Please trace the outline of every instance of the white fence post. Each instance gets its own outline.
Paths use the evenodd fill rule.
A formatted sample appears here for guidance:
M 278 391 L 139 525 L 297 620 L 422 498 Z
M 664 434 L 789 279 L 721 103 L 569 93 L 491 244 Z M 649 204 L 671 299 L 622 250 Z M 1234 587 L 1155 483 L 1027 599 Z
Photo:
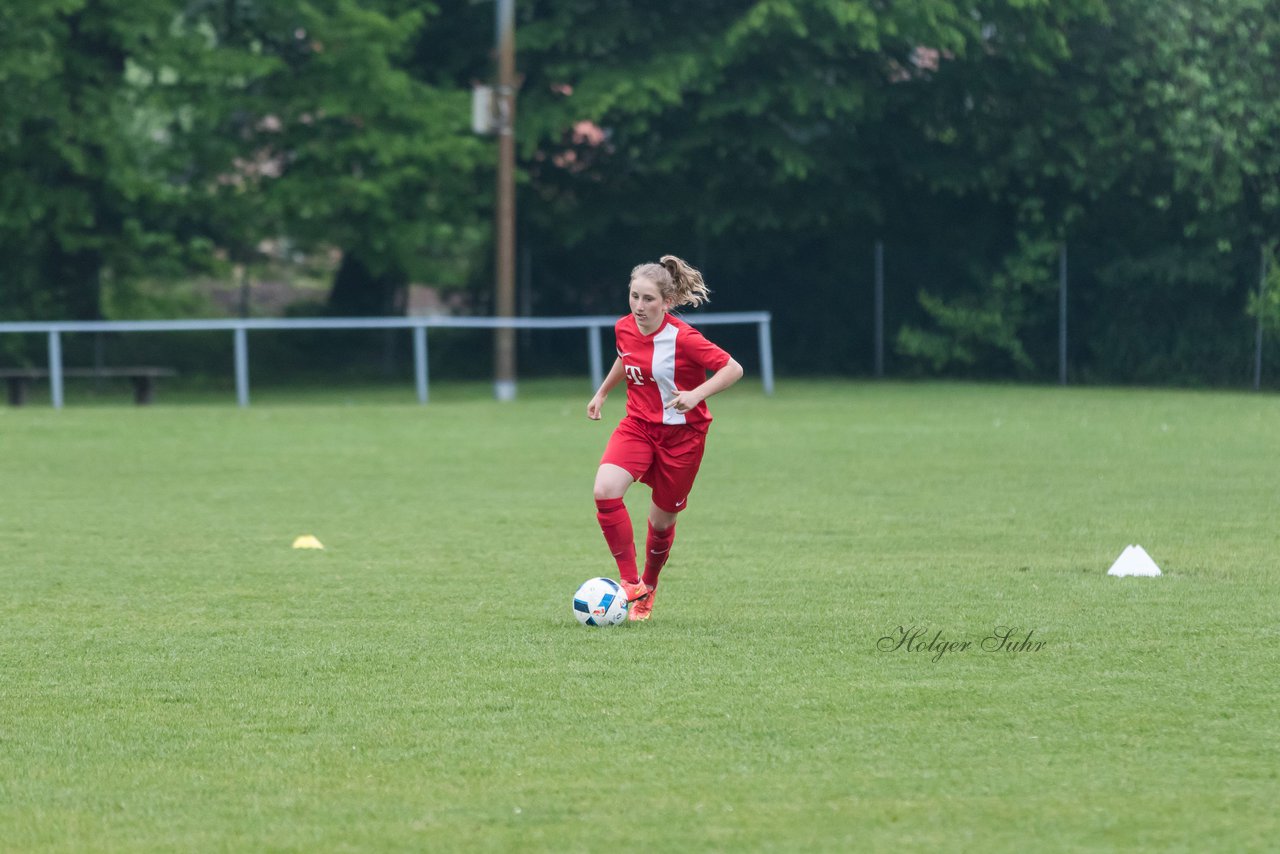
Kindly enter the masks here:
M 249 383 L 247 337 L 247 330 L 243 325 L 234 327 L 235 374 L 238 405 L 243 408 L 249 406 Z
M 1068 266 L 1067 245 L 1064 241 L 1060 248 L 1059 265 L 1059 384 L 1066 386 L 1068 381 L 1067 355 L 1068 335 Z
M 874 247 L 874 371 L 876 378 L 883 378 L 885 369 L 884 360 L 884 248 L 883 241 L 877 240 Z
M 766 395 L 772 396 L 774 392 L 774 378 L 771 339 L 771 319 L 761 319 L 758 325 L 758 343 L 760 355 L 763 389 Z
M 603 381 L 602 352 L 600 340 L 600 328 L 596 326 L 589 326 L 587 330 L 589 350 L 590 376 L 592 390 L 598 389 Z
M 1260 264 L 1258 294 L 1258 311 L 1255 335 L 1255 347 L 1253 389 L 1258 392 L 1261 388 L 1263 356 L 1264 310 L 1264 301 L 1266 297 L 1267 271 L 1268 258 L 1267 253 L 1267 247 L 1264 242 L 1260 247 Z
M 418 400 L 420 404 L 428 404 L 428 363 L 426 329 L 425 325 L 416 325 L 413 330 L 413 338 L 415 373 L 415 378 Z
M 51 402 L 54 409 L 61 409 L 63 405 L 63 387 L 62 358 L 60 342 L 60 333 L 56 330 L 50 330 L 48 334 L 48 356 Z

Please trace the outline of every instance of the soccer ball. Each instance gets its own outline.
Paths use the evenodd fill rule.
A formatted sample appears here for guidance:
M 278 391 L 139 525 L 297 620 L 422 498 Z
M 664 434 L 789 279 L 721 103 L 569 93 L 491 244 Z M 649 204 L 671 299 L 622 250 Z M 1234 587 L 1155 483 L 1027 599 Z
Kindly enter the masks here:
M 583 624 L 591 626 L 613 626 L 625 621 L 628 615 L 628 603 L 626 594 L 620 585 L 612 579 L 601 577 L 588 580 L 579 587 L 573 598 L 573 608 L 575 617 Z

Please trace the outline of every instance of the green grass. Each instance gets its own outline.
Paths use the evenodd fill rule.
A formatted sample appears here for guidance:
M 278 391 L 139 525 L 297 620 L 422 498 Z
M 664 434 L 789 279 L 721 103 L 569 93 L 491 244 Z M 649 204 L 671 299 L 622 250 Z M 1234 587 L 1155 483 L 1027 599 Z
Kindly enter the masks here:
M 478 386 L 433 389 L 433 405 L 415 406 L 411 390 L 263 395 L 242 412 L 231 401 L 80 406 L 0 410 L 0 851 L 600 850 L 642 841 L 649 850 L 1270 850 L 1280 836 L 1280 688 L 1280 558 L 1278 398 L 1249 394 L 785 381 L 772 400 L 748 383 L 712 401 L 717 420 L 651 623 L 594 631 L 573 621 L 568 598 L 580 580 L 612 571 L 589 496 L 594 469 L 622 397 L 610 399 L 603 424 L 585 420 L 586 382 L 526 384 L 519 402 L 499 406 Z M 999 625 L 1034 632 L 1040 651 L 885 651 L 876 645 L 902 625 L 977 645 Z M 1142 543 L 1166 572 L 1161 579 L 1109 579 L 1106 568 L 1128 543 Z M 638 528 L 649 498 L 640 485 L 627 497 Z M 325 552 L 292 551 L 294 536 L 316 534 Z

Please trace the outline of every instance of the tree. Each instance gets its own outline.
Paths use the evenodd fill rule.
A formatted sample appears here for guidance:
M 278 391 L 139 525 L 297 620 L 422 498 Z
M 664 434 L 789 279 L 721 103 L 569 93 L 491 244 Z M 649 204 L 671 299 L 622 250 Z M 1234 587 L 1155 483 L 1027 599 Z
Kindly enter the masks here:
M 241 3 L 231 9 L 208 6 L 195 19 L 218 34 L 219 47 L 271 58 L 257 72 L 238 80 L 225 94 L 217 114 L 221 138 L 235 141 L 232 180 L 222 182 L 218 199 L 234 211 L 251 204 L 257 215 L 237 218 L 258 232 L 280 233 L 304 245 L 341 246 L 345 255 L 330 297 L 330 309 L 339 314 L 384 314 L 394 312 L 401 289 L 413 277 L 448 284 L 464 284 L 487 235 L 484 217 L 488 196 L 480 184 L 488 161 L 488 145 L 470 134 L 468 92 L 458 85 L 434 85 L 408 72 L 414 49 L 430 25 L 436 8 L 399 8 L 414 4 L 328 0 L 320 3 Z
M 0 173 L 0 240 L 8 316 L 95 318 L 101 316 L 101 282 L 208 267 L 218 250 L 243 262 L 261 238 L 282 235 L 300 243 L 343 247 L 350 262 L 334 293 L 336 311 L 386 312 L 410 275 L 451 283 L 464 281 L 484 240 L 487 192 L 476 193 L 488 146 L 467 132 L 468 96 L 461 87 L 428 85 L 403 69 L 432 12 L 342 0 L 225 3 L 208 0 L 37 0 L 0 7 Z
M 183 210 L 184 193 L 178 171 L 183 165 L 172 140 L 148 119 L 165 111 L 163 90 L 138 76 L 139 65 L 174 67 L 194 64 L 203 46 L 197 38 L 172 34 L 173 4 L 161 0 L 34 0 L 0 6 L 0 175 L 0 276 L 7 290 L 0 309 L 8 317 L 98 318 L 103 275 L 126 277 L 143 268 L 185 263 L 208 248 Z
M 1015 233 L 1026 188 L 1006 185 L 1010 178 L 998 165 L 982 166 L 983 152 L 961 133 L 974 108 L 963 88 L 943 81 L 1015 71 L 1019 76 L 1050 76 L 1065 55 L 1067 27 L 1103 15 L 1101 2 L 961 4 L 939 0 L 889 4 L 804 0 L 791 2 L 643 4 L 582 0 L 545 6 L 522 30 L 521 48 L 529 73 L 525 90 L 526 152 L 544 228 L 573 218 L 569 239 L 585 253 L 593 244 L 645 258 L 661 246 L 680 246 L 726 287 L 726 299 L 776 307 L 783 366 L 808 370 L 849 369 L 869 363 L 871 243 L 877 236 L 920 251 L 929 243 L 937 260 L 919 268 L 919 277 L 986 278 L 1020 245 Z M 584 119 L 604 130 L 604 141 L 571 132 Z M 641 231 L 653 236 L 647 242 L 630 238 Z M 1012 78 L 1008 90 L 1028 81 Z
M 989 355 L 1002 352 L 1024 373 L 1044 375 L 1043 365 L 1055 363 L 1056 285 L 1052 263 L 1061 242 L 1074 245 L 1072 324 L 1078 341 L 1071 354 L 1084 375 L 1107 379 L 1216 381 L 1238 377 L 1247 343 L 1239 323 L 1249 282 L 1256 281 L 1256 242 L 1275 232 L 1277 191 L 1277 115 L 1276 4 L 1250 0 L 1222 4 L 1172 1 L 1110 3 L 1105 16 L 1081 19 L 1062 29 L 1066 49 L 1045 69 L 1018 67 L 1021 54 L 992 50 L 972 62 L 948 64 L 933 95 L 953 101 L 960 95 L 972 108 L 948 128 L 958 154 L 978 166 L 967 171 L 957 162 L 939 164 L 940 181 L 963 192 L 986 190 L 1016 209 L 1018 245 L 999 271 L 959 290 L 940 283 L 921 293 L 930 323 L 903 327 L 898 344 L 904 352 L 929 361 L 934 368 L 1000 363 Z M 1248 261 L 1232 249 L 1243 241 L 1249 243 Z
M 1168 1 L 1142 5 L 1141 27 L 1137 31 L 1140 56 L 1149 56 L 1152 66 L 1143 83 L 1147 102 L 1165 116 L 1161 138 L 1174 158 L 1174 190 L 1195 196 L 1199 213 L 1209 215 L 1235 210 L 1255 238 L 1274 239 L 1280 232 L 1280 61 L 1280 3 L 1275 0 Z

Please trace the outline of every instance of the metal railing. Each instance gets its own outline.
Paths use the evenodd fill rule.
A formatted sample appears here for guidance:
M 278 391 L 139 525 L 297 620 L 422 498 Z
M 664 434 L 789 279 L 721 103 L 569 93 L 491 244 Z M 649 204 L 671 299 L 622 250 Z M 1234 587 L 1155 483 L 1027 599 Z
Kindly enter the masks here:
M 487 329 L 586 329 L 590 375 L 593 390 L 602 382 L 604 374 L 601 332 L 614 326 L 618 316 L 519 318 L 423 316 L 419 317 L 174 320 L 142 321 L 65 321 L 0 323 L 0 334 L 46 334 L 48 339 L 48 366 L 51 402 L 54 408 L 62 408 L 64 401 L 63 369 L 61 339 L 62 333 L 224 331 L 232 332 L 237 403 L 246 408 L 250 400 L 248 332 L 262 330 L 369 329 L 411 329 L 412 333 L 417 400 L 424 405 L 429 399 L 429 371 L 427 331 L 432 328 Z M 771 331 L 771 315 L 768 311 L 681 315 L 681 319 L 695 326 L 719 324 L 753 324 L 757 326 L 761 377 L 765 393 L 771 395 L 774 389 Z

